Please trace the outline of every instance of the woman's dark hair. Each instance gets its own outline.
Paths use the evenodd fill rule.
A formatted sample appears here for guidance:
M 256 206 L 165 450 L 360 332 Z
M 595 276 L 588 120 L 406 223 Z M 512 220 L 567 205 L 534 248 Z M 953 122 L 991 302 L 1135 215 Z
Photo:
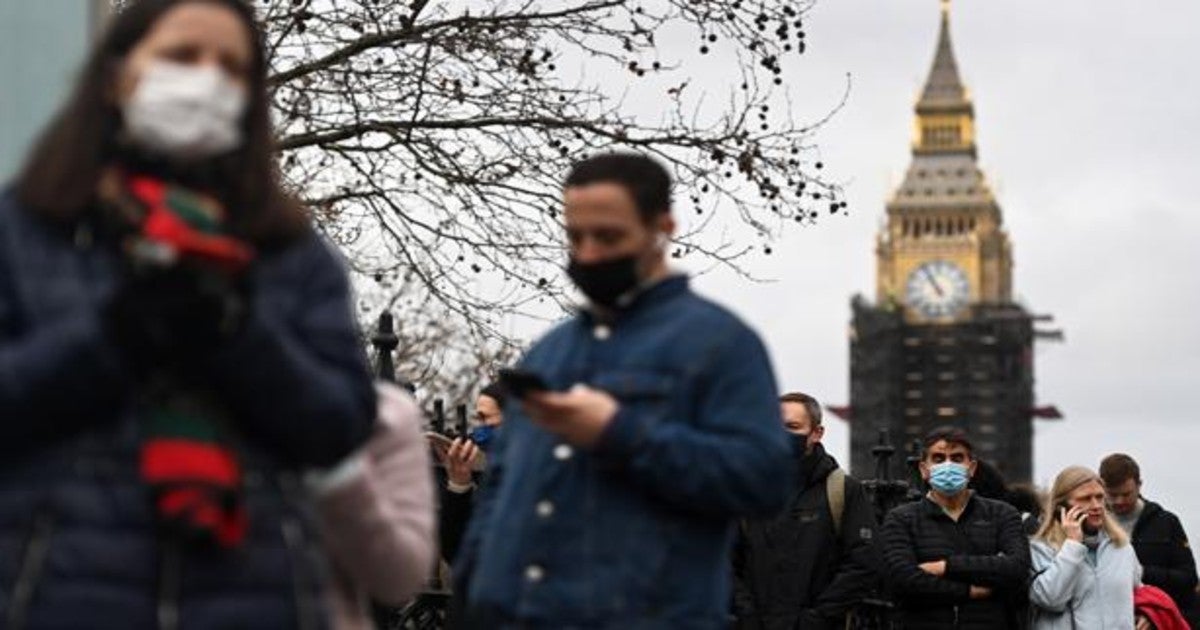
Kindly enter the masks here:
M 307 230 L 307 220 L 299 203 L 282 189 L 276 161 L 275 146 L 270 120 L 263 35 L 252 7 L 241 0 L 137 0 L 116 14 L 86 61 L 73 92 L 51 123 L 44 129 L 17 178 L 17 193 L 22 203 L 40 215 L 66 224 L 79 220 L 94 204 L 96 187 L 104 169 L 114 159 L 122 114 L 112 99 L 121 62 L 167 11 L 187 3 L 205 3 L 227 8 L 241 19 L 252 38 L 253 57 L 248 76 L 247 107 L 243 121 L 243 144 L 237 149 L 214 160 L 213 179 L 221 183 L 214 192 L 230 210 L 231 230 L 261 246 L 289 241 Z

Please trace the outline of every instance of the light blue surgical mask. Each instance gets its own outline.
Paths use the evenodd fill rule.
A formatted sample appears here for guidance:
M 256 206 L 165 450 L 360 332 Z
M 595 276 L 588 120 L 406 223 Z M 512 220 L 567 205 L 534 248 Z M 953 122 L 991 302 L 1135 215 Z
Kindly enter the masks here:
M 936 491 L 947 496 L 954 496 L 959 494 L 967 487 L 969 480 L 969 470 L 967 465 L 948 461 L 934 465 L 930 469 L 929 485 Z

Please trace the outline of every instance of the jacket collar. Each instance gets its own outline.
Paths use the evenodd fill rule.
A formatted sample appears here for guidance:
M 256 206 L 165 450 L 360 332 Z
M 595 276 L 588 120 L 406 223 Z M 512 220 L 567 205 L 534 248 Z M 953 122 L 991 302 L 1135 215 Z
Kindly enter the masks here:
M 808 488 L 824 481 L 838 466 L 837 461 L 827 453 L 822 444 L 817 442 L 812 453 L 806 456 L 797 456 L 797 467 L 801 476 L 799 480 L 802 488 Z M 813 458 L 808 466 L 803 466 L 807 457 Z
M 921 500 L 923 509 L 927 515 L 936 518 L 951 520 L 949 516 L 940 504 L 936 503 L 927 493 Z M 968 489 L 964 491 L 971 493 L 958 520 L 960 522 L 967 520 L 973 512 L 978 501 L 978 498 L 973 490 Z
M 1161 505 L 1143 497 L 1140 497 L 1144 504 L 1141 512 L 1130 533 L 1131 537 L 1138 532 L 1139 528 L 1165 510 Z
M 669 300 L 688 291 L 690 284 L 689 278 L 684 273 L 672 273 L 660 280 L 639 288 L 629 295 L 624 304 L 613 309 L 601 309 L 588 305 L 581 308 L 580 313 L 588 323 L 595 321 L 610 322 L 619 321 L 655 305 Z

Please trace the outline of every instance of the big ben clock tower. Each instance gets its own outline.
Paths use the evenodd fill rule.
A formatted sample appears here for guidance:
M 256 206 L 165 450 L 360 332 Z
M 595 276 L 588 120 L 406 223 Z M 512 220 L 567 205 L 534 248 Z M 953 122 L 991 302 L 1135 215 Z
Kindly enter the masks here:
M 1032 350 L 1034 340 L 1033 319 L 1012 297 L 1013 252 L 996 197 L 978 163 L 974 104 L 960 77 L 951 42 L 949 4 L 943 0 L 939 35 L 932 68 L 916 104 L 912 159 L 904 179 L 886 204 L 886 223 L 876 239 L 877 284 L 875 305 L 856 297 L 851 339 L 851 406 L 841 412 L 850 421 L 852 470 L 859 474 L 872 474 L 871 452 L 881 429 L 888 429 L 893 442 L 912 441 L 938 425 L 961 426 L 973 436 L 979 455 L 997 465 L 1011 481 L 1029 481 L 1032 473 L 1032 417 L 1055 414 L 1034 408 Z

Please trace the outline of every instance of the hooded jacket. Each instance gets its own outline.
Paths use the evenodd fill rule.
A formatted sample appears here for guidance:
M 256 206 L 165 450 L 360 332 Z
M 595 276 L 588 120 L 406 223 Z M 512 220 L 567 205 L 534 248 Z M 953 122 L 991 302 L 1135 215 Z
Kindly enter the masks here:
M 875 525 L 874 511 L 859 481 L 849 477 L 845 478 L 845 494 L 840 533 L 836 531 L 827 490 L 827 477 L 839 467 L 837 461 L 818 443 L 810 454 L 799 456 L 797 482 L 785 509 L 772 518 L 743 521 L 734 554 L 735 592 L 734 610 L 738 628 L 746 630 L 786 630 L 842 627 L 848 609 L 869 594 L 878 582 L 874 543 Z

